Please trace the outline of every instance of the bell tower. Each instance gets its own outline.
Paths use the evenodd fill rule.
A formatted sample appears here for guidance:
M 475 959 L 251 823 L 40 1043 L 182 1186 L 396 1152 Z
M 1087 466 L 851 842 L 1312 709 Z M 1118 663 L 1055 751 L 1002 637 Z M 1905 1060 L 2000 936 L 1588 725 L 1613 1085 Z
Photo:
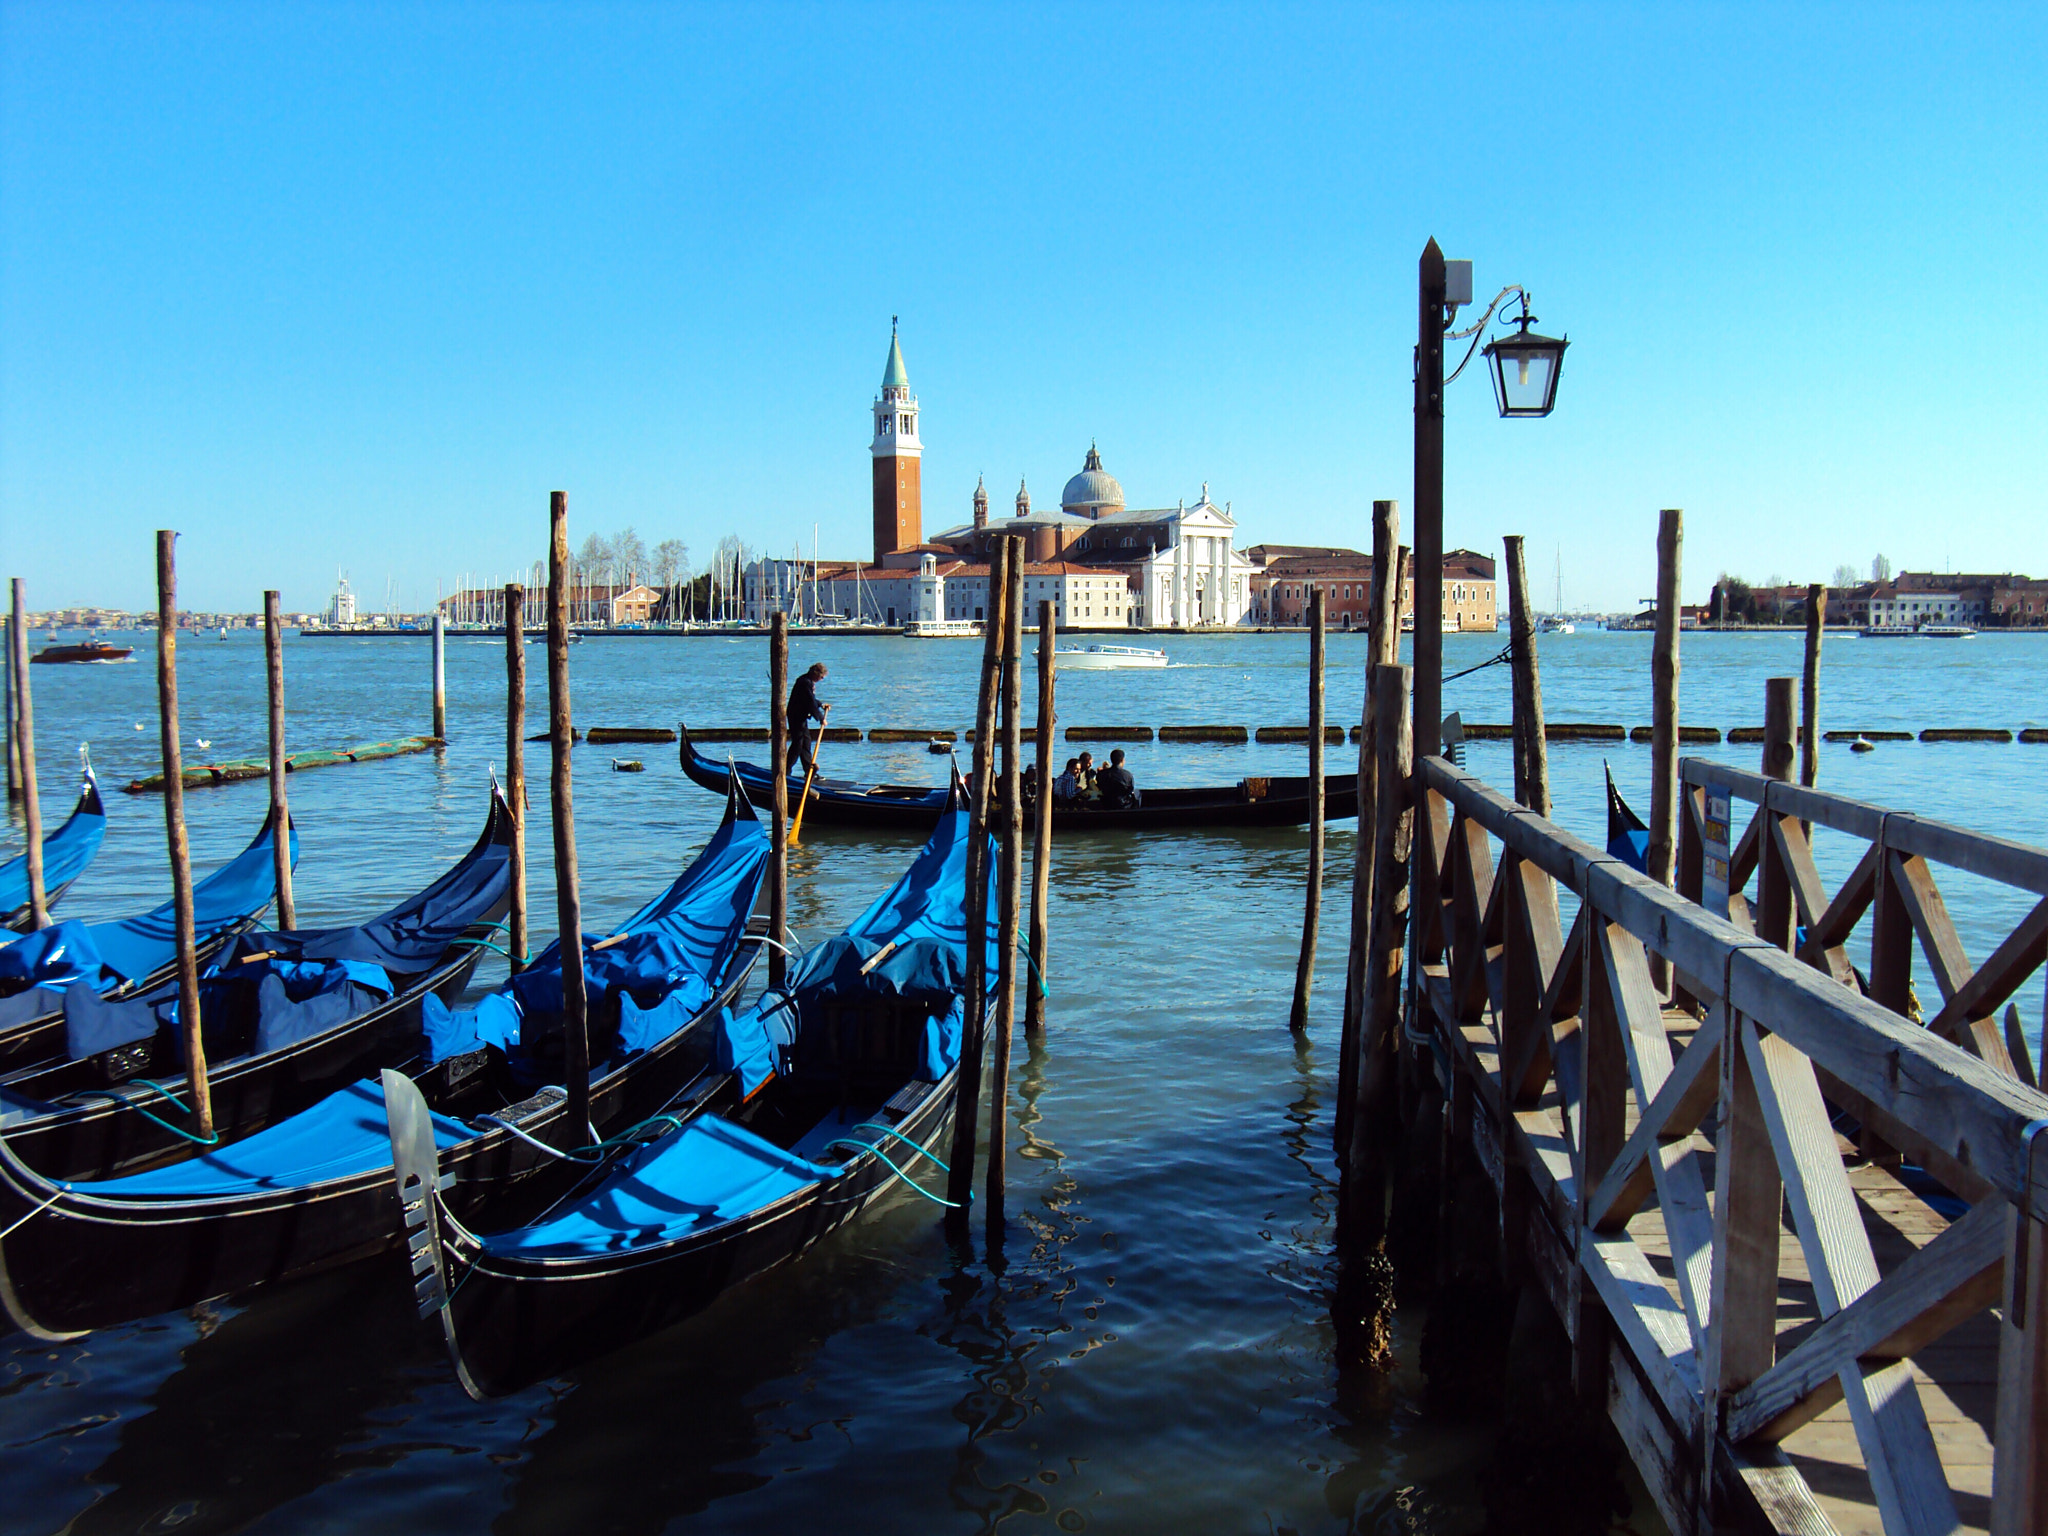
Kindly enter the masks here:
M 874 558 L 878 564 L 886 555 L 914 547 L 922 542 L 921 505 L 921 444 L 918 434 L 918 405 L 908 386 L 907 373 L 896 333 L 896 317 L 892 317 L 891 344 L 881 390 L 873 405 L 874 433 L 871 448 L 873 475 Z

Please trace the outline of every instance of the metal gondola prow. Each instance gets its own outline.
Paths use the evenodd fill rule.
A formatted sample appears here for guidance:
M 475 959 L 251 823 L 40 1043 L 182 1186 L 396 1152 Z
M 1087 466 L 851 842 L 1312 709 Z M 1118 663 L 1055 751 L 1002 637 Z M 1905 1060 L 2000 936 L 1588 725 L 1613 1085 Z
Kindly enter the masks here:
M 421 1319 L 439 1316 L 445 1343 L 460 1383 L 473 1400 L 484 1400 L 464 1363 L 449 1304 L 445 1251 L 439 1224 L 445 1217 L 438 1198 L 442 1185 L 431 1110 L 416 1084 L 403 1074 L 387 1068 L 381 1074 L 392 1153 L 395 1186 L 403 1214 L 406 1244 Z

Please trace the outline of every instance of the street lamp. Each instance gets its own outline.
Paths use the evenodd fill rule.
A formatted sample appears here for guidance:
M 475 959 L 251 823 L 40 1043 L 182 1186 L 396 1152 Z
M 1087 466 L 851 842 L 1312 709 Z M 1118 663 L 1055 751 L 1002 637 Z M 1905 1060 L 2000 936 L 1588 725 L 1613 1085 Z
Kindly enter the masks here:
M 1565 342 L 1531 333 L 1526 292 L 1518 284 L 1504 287 L 1474 326 L 1452 333 L 1458 308 L 1472 304 L 1472 264 L 1468 261 L 1447 262 L 1433 237 L 1424 249 L 1419 266 L 1418 341 L 1415 362 L 1415 608 L 1413 730 L 1416 759 L 1437 753 L 1440 739 L 1442 661 L 1443 456 L 1443 390 L 1462 371 L 1479 346 L 1477 337 L 1510 294 L 1522 299 L 1519 333 L 1493 339 L 1485 348 L 1502 417 L 1547 415 L 1552 411 Z M 1472 347 L 1447 379 L 1444 370 L 1444 342 L 1473 337 Z

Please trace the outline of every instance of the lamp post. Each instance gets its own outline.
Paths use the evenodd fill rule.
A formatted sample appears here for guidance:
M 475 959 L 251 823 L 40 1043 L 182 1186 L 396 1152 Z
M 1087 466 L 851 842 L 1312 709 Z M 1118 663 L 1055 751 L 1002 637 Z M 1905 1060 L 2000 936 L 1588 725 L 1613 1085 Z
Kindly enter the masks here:
M 1444 342 L 1477 336 L 1510 293 L 1521 297 L 1520 332 L 1493 340 L 1485 348 L 1502 417 L 1547 416 L 1553 408 L 1563 352 L 1569 342 L 1532 333 L 1526 292 L 1516 284 L 1503 289 L 1476 324 L 1454 334 L 1451 330 L 1458 308 L 1472 304 L 1472 262 L 1446 260 L 1433 237 L 1419 259 L 1418 337 L 1415 360 L 1415 450 L 1414 454 L 1415 562 L 1413 724 L 1416 760 L 1439 751 L 1442 710 L 1443 390 L 1470 362 L 1471 350 L 1447 378 L 1444 371 Z

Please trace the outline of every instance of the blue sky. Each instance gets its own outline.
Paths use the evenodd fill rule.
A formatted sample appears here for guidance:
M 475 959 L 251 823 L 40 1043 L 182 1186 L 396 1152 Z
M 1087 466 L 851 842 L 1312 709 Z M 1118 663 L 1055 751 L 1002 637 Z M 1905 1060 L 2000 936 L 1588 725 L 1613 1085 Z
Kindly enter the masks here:
M 926 529 L 964 521 L 977 472 L 1006 507 L 1021 473 L 1048 503 L 1094 439 L 1134 504 L 1231 500 L 1245 541 L 1368 543 L 1371 498 L 1410 498 L 1414 261 L 1428 236 L 1476 264 L 1481 298 L 1516 280 L 1572 345 L 1552 419 L 1501 422 L 1476 364 L 1450 395 L 1447 539 L 1491 552 L 1520 531 L 1540 568 L 1562 555 L 1567 604 L 1627 608 L 1652 589 L 1657 508 L 1687 509 L 1686 596 L 1699 601 L 1717 571 L 1825 580 L 1841 562 L 2048 572 L 2048 312 L 2035 288 L 2048 238 L 2048 10 L 1992 7 L 1455 6 L 73 5 L 0 3 L 0 561 L 44 603 L 150 603 L 152 528 L 177 526 L 187 606 L 249 610 L 275 584 L 289 607 L 320 606 L 343 566 L 371 602 L 422 606 L 459 573 L 503 579 L 544 549 L 548 490 L 568 490 L 573 528 L 683 537 L 698 561 L 730 531 L 759 546 L 861 553 L 868 543 L 868 413 L 896 312 L 923 417 Z

